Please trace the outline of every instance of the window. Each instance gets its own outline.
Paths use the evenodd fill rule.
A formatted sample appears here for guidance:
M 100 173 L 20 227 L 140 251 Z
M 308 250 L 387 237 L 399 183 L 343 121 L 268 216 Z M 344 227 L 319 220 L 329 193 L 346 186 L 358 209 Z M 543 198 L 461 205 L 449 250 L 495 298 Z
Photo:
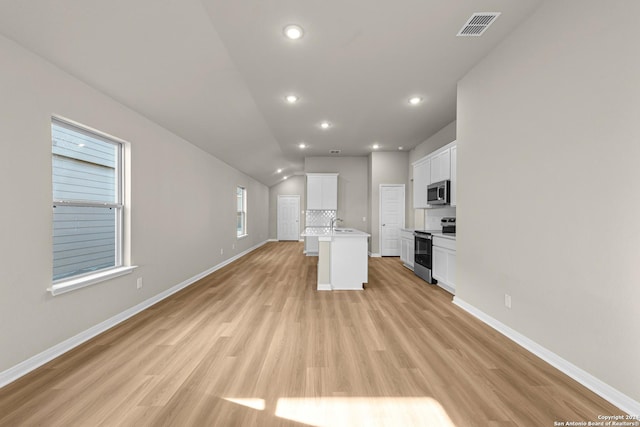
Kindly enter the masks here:
M 237 237 L 241 237 L 247 235 L 247 225 L 246 210 L 247 200 L 246 202 L 247 191 L 245 188 L 238 186 L 236 194 L 237 218 Z
M 120 268 L 123 264 L 123 144 L 105 136 L 56 119 L 52 119 L 53 240 L 53 284 L 51 291 L 54 295 L 71 289 L 63 289 L 71 284 L 74 289 L 128 272 Z

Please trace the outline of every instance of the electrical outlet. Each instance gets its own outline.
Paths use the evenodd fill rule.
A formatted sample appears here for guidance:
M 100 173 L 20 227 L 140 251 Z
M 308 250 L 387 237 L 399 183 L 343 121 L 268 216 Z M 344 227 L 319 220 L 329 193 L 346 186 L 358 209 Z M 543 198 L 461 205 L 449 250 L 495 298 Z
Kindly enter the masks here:
M 137 283 L 136 281 L 137 289 L 142 289 L 143 287 L 143 279 L 144 278 L 141 277 L 137 278 Z
M 366 222 L 366 217 L 362 217 L 362 221 L 365 222 Z
M 512 305 L 512 300 L 511 295 L 507 294 L 505 294 L 504 297 L 504 303 L 506 308 L 511 309 Z
M 220 254 L 223 255 L 224 253 L 224 251 L 222 247 L 220 250 Z

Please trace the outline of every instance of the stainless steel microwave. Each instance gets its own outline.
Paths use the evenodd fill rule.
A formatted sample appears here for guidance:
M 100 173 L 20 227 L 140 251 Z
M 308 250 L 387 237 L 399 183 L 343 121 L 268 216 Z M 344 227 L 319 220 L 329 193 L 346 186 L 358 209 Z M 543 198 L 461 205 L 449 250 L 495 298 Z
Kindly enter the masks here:
M 430 205 L 450 205 L 450 180 L 445 180 L 428 185 L 427 190 L 427 203 Z

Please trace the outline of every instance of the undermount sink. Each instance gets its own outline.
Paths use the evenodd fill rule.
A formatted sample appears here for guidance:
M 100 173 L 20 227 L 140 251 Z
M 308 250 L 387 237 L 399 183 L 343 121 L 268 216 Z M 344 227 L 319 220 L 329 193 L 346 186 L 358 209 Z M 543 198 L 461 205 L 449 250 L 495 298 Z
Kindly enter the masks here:
M 340 233 L 349 232 L 353 232 L 353 229 L 341 228 L 335 228 L 334 231 Z

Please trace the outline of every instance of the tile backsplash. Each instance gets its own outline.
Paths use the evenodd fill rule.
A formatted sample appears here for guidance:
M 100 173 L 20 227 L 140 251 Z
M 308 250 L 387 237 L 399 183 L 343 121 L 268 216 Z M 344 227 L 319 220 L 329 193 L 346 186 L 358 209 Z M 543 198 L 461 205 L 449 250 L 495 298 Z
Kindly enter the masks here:
M 440 222 L 443 217 L 456 217 L 456 207 L 442 207 L 444 208 L 425 209 L 424 229 L 429 230 L 438 230 L 442 228 Z
M 307 210 L 305 218 L 306 222 L 306 227 L 330 227 L 330 223 L 332 219 L 336 217 L 337 211 L 335 210 Z

